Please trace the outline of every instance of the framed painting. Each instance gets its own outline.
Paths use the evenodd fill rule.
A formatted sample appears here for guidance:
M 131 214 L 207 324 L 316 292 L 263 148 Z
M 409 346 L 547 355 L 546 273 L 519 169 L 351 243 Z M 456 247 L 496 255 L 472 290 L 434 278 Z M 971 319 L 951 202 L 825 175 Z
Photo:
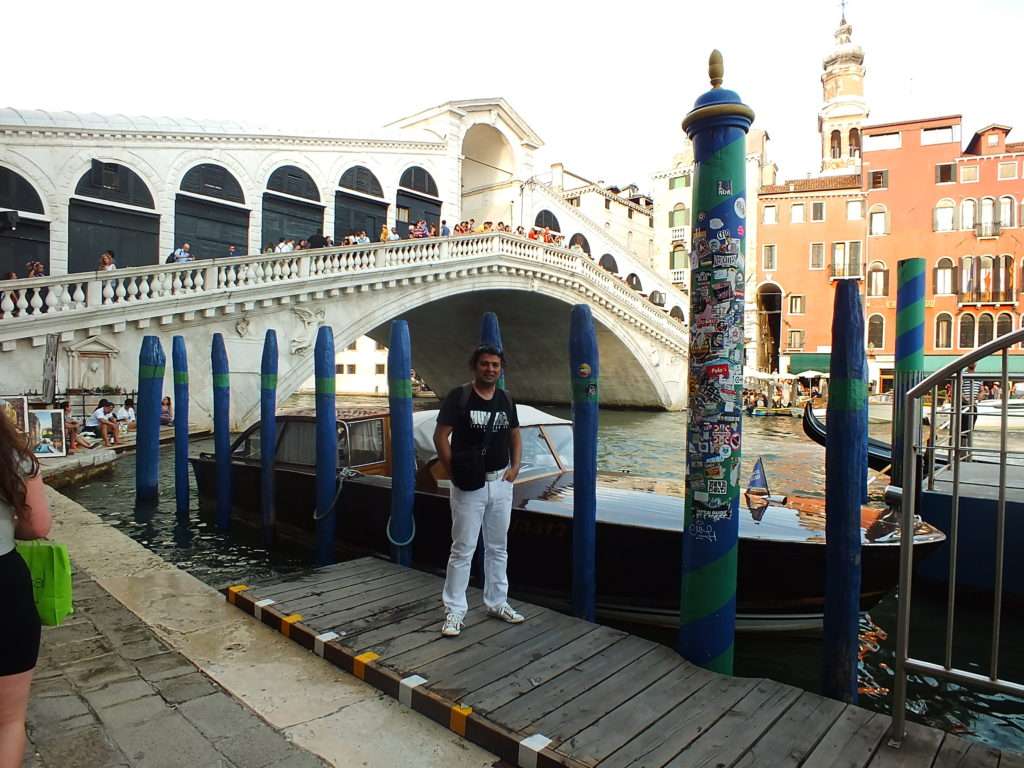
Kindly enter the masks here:
M 21 433 L 26 433 L 28 428 L 28 401 L 27 397 L 21 396 L 6 396 L 0 395 L 0 409 L 4 414 L 15 426 Z
M 63 411 L 57 410 L 33 410 L 28 412 L 29 438 L 29 444 L 32 451 L 37 458 L 46 458 L 62 456 L 66 455 L 66 446 Z

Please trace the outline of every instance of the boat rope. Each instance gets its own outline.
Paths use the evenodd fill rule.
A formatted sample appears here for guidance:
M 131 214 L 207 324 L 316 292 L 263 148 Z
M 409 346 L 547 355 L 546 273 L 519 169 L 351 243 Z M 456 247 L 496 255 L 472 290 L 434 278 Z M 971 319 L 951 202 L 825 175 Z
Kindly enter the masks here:
M 358 471 L 347 467 L 343 467 L 336 476 L 337 490 L 333 500 L 321 515 L 315 507 L 313 516 L 315 521 L 325 518 L 335 507 L 341 495 L 344 485 L 344 480 L 360 476 L 363 474 Z
M 389 543 L 398 548 L 409 546 L 415 538 L 416 532 L 415 515 L 411 519 L 411 532 L 409 538 L 404 542 L 397 542 L 393 537 L 390 528 L 392 517 L 390 514 L 386 524 L 386 535 Z

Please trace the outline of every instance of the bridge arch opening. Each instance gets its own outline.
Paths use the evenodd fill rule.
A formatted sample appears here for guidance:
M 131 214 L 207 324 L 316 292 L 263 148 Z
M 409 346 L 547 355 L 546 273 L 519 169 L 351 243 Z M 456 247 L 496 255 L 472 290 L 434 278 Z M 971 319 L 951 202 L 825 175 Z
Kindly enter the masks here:
M 683 310 L 680 306 L 676 305 L 671 308 L 669 313 L 670 317 L 677 320 L 682 323 L 685 323 L 685 315 Z
M 639 276 L 634 273 L 630 273 L 625 280 L 627 286 L 636 291 L 641 292 L 644 290 Z
M 572 235 L 569 244 L 570 249 L 576 248 L 583 251 L 588 255 L 590 255 L 591 251 L 589 243 L 584 235 L 580 233 Z
M 184 176 L 175 200 L 174 241 L 176 246 L 187 241 L 195 258 L 214 258 L 226 256 L 230 245 L 235 245 L 235 256 L 247 253 L 250 210 L 244 207 L 245 199 L 240 183 L 225 167 L 211 163 L 204 163 L 193 167 Z
M 666 296 L 662 291 L 653 290 L 648 297 L 649 301 L 657 306 L 662 307 L 666 304 Z
M 0 213 L 0 277 L 12 271 L 22 277 L 26 262 L 37 261 L 43 263 L 49 273 L 49 254 L 50 232 L 49 223 L 31 217 L 46 215 L 42 199 L 30 181 L 11 169 L 0 167 L 0 208 L 7 209 L 11 213 Z
M 437 185 L 431 174 L 424 167 L 414 166 L 405 170 L 399 179 L 399 187 L 396 198 L 396 217 L 395 226 L 403 238 L 408 237 L 410 228 L 421 220 L 440 231 L 441 200 L 439 198 Z
M 757 289 L 757 305 L 760 341 L 758 348 L 758 368 L 770 372 L 779 372 L 779 355 L 781 336 L 781 322 L 782 290 L 780 286 L 774 283 L 764 283 Z
M 537 213 L 534 223 L 534 226 L 542 229 L 547 228 L 555 232 L 561 232 L 559 222 L 557 218 L 551 211 L 544 209 Z
M 153 195 L 141 176 L 125 165 L 93 159 L 89 170 L 82 175 L 75 188 L 75 197 L 69 202 L 68 245 L 68 272 L 95 271 L 101 253 L 108 250 L 113 252 L 118 267 L 158 264 L 160 215 L 156 213 Z
M 598 262 L 599 266 L 614 274 L 618 274 L 618 268 L 615 258 L 610 254 L 606 253 L 601 256 Z
M 320 202 L 320 195 L 317 185 L 310 174 L 295 165 L 285 165 L 275 170 L 269 177 L 262 201 L 262 240 L 265 247 L 276 246 L 279 241 L 293 239 L 297 242 L 323 230 L 324 207 Z
M 381 229 L 388 221 L 388 203 L 384 197 L 382 186 L 374 173 L 366 167 L 357 165 L 346 170 L 339 179 L 338 188 L 335 194 L 335 219 L 333 236 L 336 243 L 341 243 L 345 237 L 364 230 L 371 241 L 377 241 Z

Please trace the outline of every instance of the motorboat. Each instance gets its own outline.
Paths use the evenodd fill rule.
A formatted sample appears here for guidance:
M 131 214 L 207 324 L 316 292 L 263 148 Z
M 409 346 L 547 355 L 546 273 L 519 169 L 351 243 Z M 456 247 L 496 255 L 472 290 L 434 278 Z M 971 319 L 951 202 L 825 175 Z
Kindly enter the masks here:
M 599 475 L 597 499 L 597 612 L 600 619 L 666 627 L 678 626 L 684 501 L 678 495 L 637 490 L 637 478 Z M 823 617 L 825 573 L 825 513 L 823 499 L 770 498 L 740 511 L 737 608 L 739 629 L 802 630 L 819 628 Z M 573 498 L 573 435 L 571 423 L 528 406 L 517 405 L 523 446 L 521 471 L 515 483 L 508 547 L 508 574 L 514 596 L 565 611 L 570 605 Z M 342 409 L 337 415 L 339 492 L 335 503 L 336 525 L 335 555 L 339 559 L 390 552 L 387 530 L 391 491 L 390 424 L 387 412 Z M 277 416 L 273 541 L 313 548 L 315 533 L 315 415 L 307 410 Z M 450 549 L 449 481 L 436 457 L 432 439 L 437 411 L 414 413 L 417 461 L 412 557 L 414 568 L 443 575 Z M 866 507 L 862 511 L 862 610 L 867 610 L 897 584 L 900 531 L 898 522 L 883 510 Z M 232 444 L 233 526 L 261 530 L 260 423 L 247 428 Z M 216 487 L 214 455 L 204 453 L 191 458 L 204 516 L 212 517 Z M 922 522 L 914 530 L 917 557 L 923 557 L 945 539 L 942 533 Z
M 1001 399 L 987 399 L 978 401 L 973 407 L 964 406 L 961 410 L 964 414 L 976 414 L 972 427 L 972 431 L 991 432 L 1000 432 L 1002 428 L 1002 412 L 1005 402 Z M 1015 432 L 1024 431 L 1024 399 L 1016 399 L 1012 398 L 1006 401 L 1007 419 L 1007 432 Z M 946 417 L 937 421 L 942 429 L 948 429 L 948 420 L 950 409 L 948 403 L 936 409 L 937 415 Z

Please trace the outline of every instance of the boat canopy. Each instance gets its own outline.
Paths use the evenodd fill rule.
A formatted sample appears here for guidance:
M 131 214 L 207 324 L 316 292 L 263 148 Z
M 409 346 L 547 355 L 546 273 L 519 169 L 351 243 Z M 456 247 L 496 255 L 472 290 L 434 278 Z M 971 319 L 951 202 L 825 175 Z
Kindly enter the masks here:
M 433 435 L 436 425 L 438 410 L 426 410 L 413 413 L 413 431 L 415 444 L 417 463 L 421 464 L 429 461 L 437 455 L 433 442 Z M 549 414 L 531 406 L 516 404 L 517 416 L 521 428 L 545 425 L 571 425 L 571 421 Z

